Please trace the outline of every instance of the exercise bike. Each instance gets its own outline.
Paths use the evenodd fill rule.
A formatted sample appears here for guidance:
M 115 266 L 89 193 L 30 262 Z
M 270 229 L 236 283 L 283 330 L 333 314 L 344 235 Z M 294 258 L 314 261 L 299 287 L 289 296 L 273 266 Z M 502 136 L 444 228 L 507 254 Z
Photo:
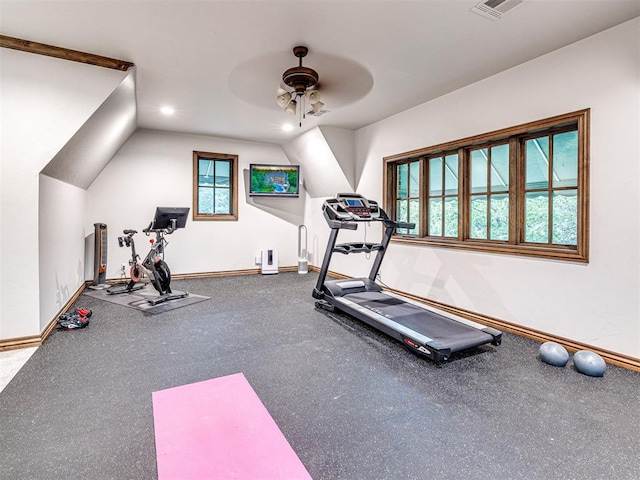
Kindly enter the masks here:
M 171 208 L 157 207 L 155 218 L 143 232 L 148 236 L 155 233 L 155 239 L 150 239 L 151 249 L 142 262 L 139 262 L 140 256 L 136 253 L 134 235 L 139 232 L 132 230 L 123 230 L 124 236 L 118 238 L 119 247 L 131 247 L 130 272 L 130 281 L 125 284 L 120 284 L 106 290 L 108 294 L 116 294 L 129 293 L 144 288 L 147 283 L 138 283 L 146 276 L 159 293 L 158 297 L 146 300 L 153 306 L 163 302 L 189 296 L 188 292 L 173 292 L 170 287 L 171 279 L 171 273 L 167 264 L 164 260 L 164 250 L 168 243 L 164 236 L 173 233 L 176 229 L 184 227 L 188 216 L 189 208 Z
M 109 295 L 128 293 L 144 288 L 147 283 L 139 283 L 142 279 L 144 275 L 144 270 L 138 261 L 140 257 L 137 253 L 135 247 L 135 243 L 133 237 L 137 232 L 136 230 L 124 229 L 124 237 L 118 237 L 118 243 L 120 247 L 124 247 L 131 248 L 131 259 L 129 260 L 130 272 L 130 281 L 116 284 L 106 290 Z M 123 264 L 122 274 L 124 277 L 124 266 Z

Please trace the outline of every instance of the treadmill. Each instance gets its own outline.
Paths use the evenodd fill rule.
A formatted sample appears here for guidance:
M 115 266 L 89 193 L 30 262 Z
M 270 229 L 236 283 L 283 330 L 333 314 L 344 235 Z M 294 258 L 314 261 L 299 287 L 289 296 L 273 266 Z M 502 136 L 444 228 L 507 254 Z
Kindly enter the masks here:
M 411 351 L 439 363 L 449 360 L 452 354 L 486 344 L 500 345 L 503 332 L 459 317 L 455 319 L 443 315 L 423 304 L 382 289 L 375 280 L 391 238 L 397 228 L 414 228 L 414 224 L 392 221 L 376 202 L 354 193 L 338 193 L 335 198 L 326 200 L 323 204 L 323 215 L 331 230 L 318 280 L 312 295 L 317 299 L 316 308 L 331 311 L 342 311 L 400 341 Z M 333 253 L 349 254 L 377 252 L 368 278 L 327 280 L 327 274 Z M 359 222 L 383 222 L 384 232 L 380 243 L 358 242 L 336 244 L 340 229 L 357 230 Z

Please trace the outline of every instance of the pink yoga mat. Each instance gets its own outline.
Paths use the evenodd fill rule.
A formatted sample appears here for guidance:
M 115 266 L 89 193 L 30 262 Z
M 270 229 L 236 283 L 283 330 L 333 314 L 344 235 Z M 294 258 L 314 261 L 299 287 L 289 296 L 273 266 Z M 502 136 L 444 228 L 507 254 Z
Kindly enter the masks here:
M 228 479 L 277 480 L 311 479 L 309 474 L 264 406 L 242 373 L 159 391 L 152 394 L 158 472 L 158 480 L 224 480 Z

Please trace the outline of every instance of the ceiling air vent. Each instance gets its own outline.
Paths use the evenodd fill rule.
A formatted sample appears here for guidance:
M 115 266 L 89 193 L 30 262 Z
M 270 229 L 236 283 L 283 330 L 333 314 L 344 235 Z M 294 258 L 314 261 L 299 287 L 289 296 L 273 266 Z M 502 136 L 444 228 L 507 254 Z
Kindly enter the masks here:
M 469 10 L 491 20 L 498 20 L 507 12 L 522 4 L 525 0 L 487 0 L 478 4 Z
M 312 109 L 311 109 L 305 114 L 308 116 L 312 116 L 319 117 L 330 111 L 323 109 L 321 109 L 316 112 Z

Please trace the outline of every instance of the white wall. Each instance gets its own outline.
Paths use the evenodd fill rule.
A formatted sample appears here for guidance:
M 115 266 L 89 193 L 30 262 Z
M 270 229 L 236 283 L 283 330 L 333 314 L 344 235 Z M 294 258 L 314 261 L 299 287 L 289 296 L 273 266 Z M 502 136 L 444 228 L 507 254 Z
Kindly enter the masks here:
M 382 157 L 591 107 L 591 176 L 590 261 L 588 265 L 566 262 L 396 244 L 392 244 L 382 267 L 382 280 L 393 288 L 618 353 L 640 358 L 639 257 L 638 253 L 640 208 L 639 142 L 640 122 L 640 17 L 624 24 L 362 129 L 356 133 L 357 176 L 360 193 L 374 199 L 382 199 Z M 364 258 L 337 257 L 330 269 L 349 275 L 360 276 L 367 273 Z M 325 223 L 320 231 L 315 229 L 310 235 L 323 245 L 329 233 Z M 317 207 L 308 223 L 317 227 L 321 213 Z
M 255 269 L 254 256 L 264 249 L 278 249 L 280 266 L 297 266 L 297 229 L 304 219 L 306 194 L 303 189 L 299 199 L 247 197 L 248 168 L 250 163 L 290 164 L 281 147 L 277 145 L 202 136 L 147 130 L 137 130 L 88 189 L 85 223 L 87 235 L 92 231 L 94 223 L 100 222 L 108 225 L 108 255 L 107 278 L 118 278 L 120 265 L 127 262 L 130 252 L 125 248 L 118 248 L 117 237 L 122 235 L 122 229 L 134 229 L 140 232 L 134 237 L 140 255 L 146 255 L 148 238 L 141 231 L 152 219 L 157 206 L 192 207 L 192 151 L 236 154 L 239 158 L 239 221 L 194 221 L 190 218 L 185 229 L 177 231 L 167 238 L 170 243 L 166 251 L 167 262 L 173 274 Z
M 41 332 L 84 282 L 84 225 L 83 225 L 86 191 L 82 189 L 44 175 L 40 175 L 39 202 L 39 252 L 40 322 L 39 327 Z
M 53 303 L 40 307 L 39 280 L 39 173 L 123 80 L 127 73 L 3 48 L 0 51 L 0 73 L 1 135 L 2 141 L 0 163 L 0 237 L 2 242 L 0 253 L 0 339 L 27 337 L 41 334 L 41 325 L 52 319 L 40 319 L 41 311 L 49 312 L 55 308 Z M 68 258 L 56 257 L 59 264 L 66 265 L 73 271 L 75 267 L 76 254 Z M 67 286 L 73 293 L 82 283 Z M 56 215 L 65 215 L 66 208 L 61 208 Z

